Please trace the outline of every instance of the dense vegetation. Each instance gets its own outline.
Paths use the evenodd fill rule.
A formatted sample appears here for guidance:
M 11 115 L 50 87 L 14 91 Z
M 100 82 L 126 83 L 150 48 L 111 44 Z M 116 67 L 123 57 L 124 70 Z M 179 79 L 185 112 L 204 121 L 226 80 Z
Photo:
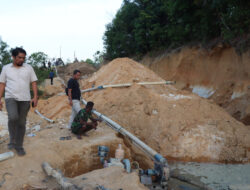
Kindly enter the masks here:
M 225 42 L 230 42 L 237 37 L 248 34 L 250 23 L 250 1 L 246 0 L 124 0 L 122 5 L 112 22 L 108 24 L 103 38 L 105 47 L 105 59 L 112 59 L 118 57 L 143 55 L 148 52 L 165 48 L 175 48 L 191 42 L 195 42 L 204 44 L 213 39 L 217 38 Z

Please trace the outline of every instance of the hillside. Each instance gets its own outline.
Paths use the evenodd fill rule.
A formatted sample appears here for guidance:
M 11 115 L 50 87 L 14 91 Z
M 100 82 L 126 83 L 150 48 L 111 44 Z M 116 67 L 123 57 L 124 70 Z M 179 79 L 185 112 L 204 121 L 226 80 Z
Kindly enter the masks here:
M 231 47 L 220 45 L 218 45 L 211 50 L 207 50 L 199 47 L 185 48 L 179 49 L 176 51 L 168 52 L 155 56 L 150 56 L 148 55 L 143 58 L 141 62 L 155 72 L 165 80 L 173 80 L 177 82 L 176 88 L 187 90 L 197 94 L 202 97 L 207 98 L 212 100 L 227 111 L 231 115 L 240 121 L 247 125 L 250 125 L 250 103 L 249 99 L 250 93 L 250 50 L 240 55 Z

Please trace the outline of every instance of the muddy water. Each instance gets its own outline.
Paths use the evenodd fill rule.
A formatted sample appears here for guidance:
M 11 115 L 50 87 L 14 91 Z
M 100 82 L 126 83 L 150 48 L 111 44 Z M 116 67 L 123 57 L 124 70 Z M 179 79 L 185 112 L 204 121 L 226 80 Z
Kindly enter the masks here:
M 171 170 L 178 170 L 181 175 L 190 177 L 191 174 L 191 180 L 197 180 L 197 178 L 203 183 L 207 186 L 211 188 L 216 190 L 241 189 L 250 189 L 250 164 L 222 164 L 200 163 L 196 163 L 192 162 L 188 163 L 183 163 L 178 162 L 174 163 L 171 163 Z

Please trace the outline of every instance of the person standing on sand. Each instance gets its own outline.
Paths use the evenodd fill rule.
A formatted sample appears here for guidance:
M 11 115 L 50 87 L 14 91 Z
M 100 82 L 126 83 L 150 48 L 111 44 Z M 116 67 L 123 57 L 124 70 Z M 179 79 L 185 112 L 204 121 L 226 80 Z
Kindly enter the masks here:
M 0 75 L 0 110 L 2 109 L 2 105 L 1 99 L 5 90 L 5 101 L 6 107 L 8 114 L 8 127 L 10 139 L 8 146 L 8 149 L 15 149 L 18 155 L 21 156 L 26 155 L 23 145 L 26 127 L 26 119 L 28 112 L 30 108 L 30 102 L 32 102 L 32 106 L 36 107 L 38 102 L 37 83 L 36 85 L 37 77 L 32 67 L 24 62 L 26 57 L 26 51 L 21 48 L 16 48 L 12 50 L 12 55 L 13 63 L 4 66 Z M 34 96 L 31 101 L 30 88 L 30 83 L 31 83 Z
M 68 93 L 68 98 L 70 106 L 72 106 L 72 111 L 69 122 L 68 127 L 68 129 L 70 129 L 73 121 L 75 117 L 77 114 L 81 109 L 80 103 L 81 93 L 78 81 L 79 80 L 81 76 L 81 72 L 78 70 L 74 70 L 73 75 L 73 77 L 69 80 L 67 85 Z

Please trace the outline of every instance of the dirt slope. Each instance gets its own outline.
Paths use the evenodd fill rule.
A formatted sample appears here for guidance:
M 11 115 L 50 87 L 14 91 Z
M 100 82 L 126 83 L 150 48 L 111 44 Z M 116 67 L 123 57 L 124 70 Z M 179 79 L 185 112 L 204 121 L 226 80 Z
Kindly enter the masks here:
M 196 93 L 203 97 L 213 99 L 216 103 L 224 108 L 232 115 L 247 125 L 250 125 L 250 113 L 248 108 L 250 103 L 245 101 L 246 97 L 242 96 L 250 96 L 250 50 L 240 55 L 238 55 L 233 48 L 228 47 L 221 45 L 219 45 L 211 50 L 205 50 L 198 47 L 188 48 L 183 48 L 179 50 L 159 55 L 155 57 L 145 56 L 141 62 L 147 66 L 166 80 L 173 80 L 177 81 L 177 87 L 180 89 L 187 89 Z M 242 106 L 244 101 L 248 106 Z M 236 101 L 233 99 L 239 99 Z
M 107 115 L 122 125 L 134 134 L 137 135 L 145 142 L 165 156 L 171 158 L 182 160 L 212 161 L 227 162 L 250 162 L 250 130 L 245 126 L 231 117 L 229 114 L 212 102 L 202 98 L 187 91 L 182 91 L 178 90 L 172 86 L 140 86 L 136 84 L 129 88 L 117 89 L 108 89 L 86 93 L 84 96 L 87 100 L 95 101 L 97 110 Z M 163 79 L 158 76 L 153 72 L 140 64 L 124 57 L 123 59 L 117 59 L 105 66 L 84 83 L 83 86 L 110 84 L 145 81 L 162 81 Z

